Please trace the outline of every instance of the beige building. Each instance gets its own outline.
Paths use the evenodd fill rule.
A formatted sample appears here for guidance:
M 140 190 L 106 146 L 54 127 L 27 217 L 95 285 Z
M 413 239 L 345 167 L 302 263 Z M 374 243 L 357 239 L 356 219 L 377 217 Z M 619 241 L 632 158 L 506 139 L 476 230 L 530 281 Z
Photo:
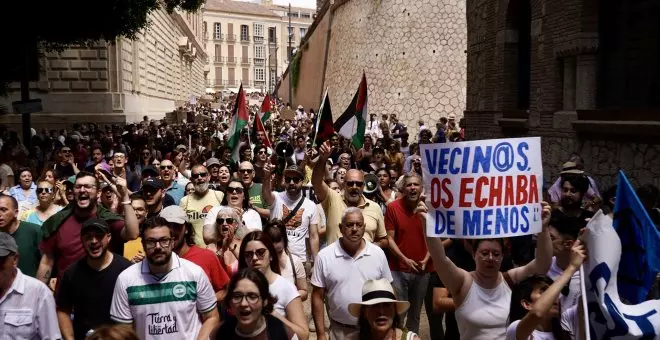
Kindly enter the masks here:
M 216 0 L 208 0 L 205 5 L 204 16 L 204 35 L 206 50 L 209 57 L 210 71 L 207 76 L 207 92 L 215 92 L 227 89 L 235 91 L 242 82 L 245 89 L 256 91 L 273 90 L 280 76 L 288 64 L 289 33 L 290 31 L 292 50 L 298 46 L 308 27 L 312 23 L 315 9 L 291 8 L 291 27 L 289 28 L 287 15 L 289 11 L 288 7 L 274 5 L 267 1 L 263 3 Z
M 203 45 L 202 14 L 198 13 L 177 12 L 169 14 L 162 8 L 150 14 L 151 26 L 135 41 L 119 38 L 114 44 L 98 43 L 91 48 L 72 48 L 59 53 L 48 53 L 40 60 L 41 72 L 39 81 L 30 83 L 31 99 L 42 98 L 43 113 L 33 114 L 32 125 L 36 128 L 62 128 L 77 122 L 121 123 L 139 121 L 145 115 L 156 119 L 163 118 L 166 112 L 171 111 L 193 96 L 202 96 L 205 90 L 205 72 L 208 67 L 207 56 Z M 0 105 L 11 107 L 11 102 L 20 100 L 19 83 L 12 84 L 13 92 L 6 98 L 0 98 Z M 4 116 L 4 121 L 16 128 L 22 123 L 20 115 Z

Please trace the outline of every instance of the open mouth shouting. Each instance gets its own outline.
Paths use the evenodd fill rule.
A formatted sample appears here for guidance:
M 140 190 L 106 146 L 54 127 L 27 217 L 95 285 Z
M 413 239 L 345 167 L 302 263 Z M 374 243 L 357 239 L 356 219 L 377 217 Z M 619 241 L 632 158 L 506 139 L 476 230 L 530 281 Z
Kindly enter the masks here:
M 90 207 L 92 203 L 91 200 L 90 195 L 86 193 L 80 193 L 76 198 L 77 206 L 80 208 L 86 208 Z

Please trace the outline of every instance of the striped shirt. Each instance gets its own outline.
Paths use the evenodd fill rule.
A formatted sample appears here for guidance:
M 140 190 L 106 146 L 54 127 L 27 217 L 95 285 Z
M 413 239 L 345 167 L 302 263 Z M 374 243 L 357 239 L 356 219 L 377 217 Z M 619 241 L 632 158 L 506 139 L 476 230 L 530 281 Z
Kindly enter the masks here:
M 110 311 L 110 315 L 113 320 L 120 323 L 135 324 L 135 329 L 140 339 L 195 339 L 201 328 L 200 315 L 216 308 L 216 299 L 215 294 L 207 277 L 201 267 L 172 253 L 171 263 L 173 268 L 163 277 L 156 276 L 150 273 L 148 264 L 146 259 L 139 263 L 133 265 L 120 274 L 115 285 L 113 300 Z

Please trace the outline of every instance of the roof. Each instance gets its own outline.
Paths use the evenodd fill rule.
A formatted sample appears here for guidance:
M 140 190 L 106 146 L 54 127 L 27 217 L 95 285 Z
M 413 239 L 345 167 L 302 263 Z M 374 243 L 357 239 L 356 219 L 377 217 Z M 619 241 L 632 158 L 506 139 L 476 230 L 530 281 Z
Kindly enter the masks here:
M 254 3 L 238 1 L 209 0 L 207 0 L 205 6 L 205 10 L 210 11 L 216 11 L 233 13 L 242 14 L 264 16 L 271 17 L 280 18 L 280 16 L 276 15 L 269 7 Z

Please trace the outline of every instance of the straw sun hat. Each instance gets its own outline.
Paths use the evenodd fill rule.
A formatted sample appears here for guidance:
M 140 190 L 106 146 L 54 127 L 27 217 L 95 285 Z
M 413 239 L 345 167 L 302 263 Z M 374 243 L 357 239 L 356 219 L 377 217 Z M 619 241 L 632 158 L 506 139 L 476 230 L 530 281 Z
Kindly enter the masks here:
M 350 314 L 359 319 L 362 306 L 370 306 L 382 303 L 394 303 L 396 307 L 396 313 L 401 314 L 407 311 L 410 305 L 408 301 L 397 301 L 394 291 L 390 283 L 384 279 L 377 280 L 369 280 L 364 283 L 362 291 L 362 303 L 350 303 L 348 307 Z

